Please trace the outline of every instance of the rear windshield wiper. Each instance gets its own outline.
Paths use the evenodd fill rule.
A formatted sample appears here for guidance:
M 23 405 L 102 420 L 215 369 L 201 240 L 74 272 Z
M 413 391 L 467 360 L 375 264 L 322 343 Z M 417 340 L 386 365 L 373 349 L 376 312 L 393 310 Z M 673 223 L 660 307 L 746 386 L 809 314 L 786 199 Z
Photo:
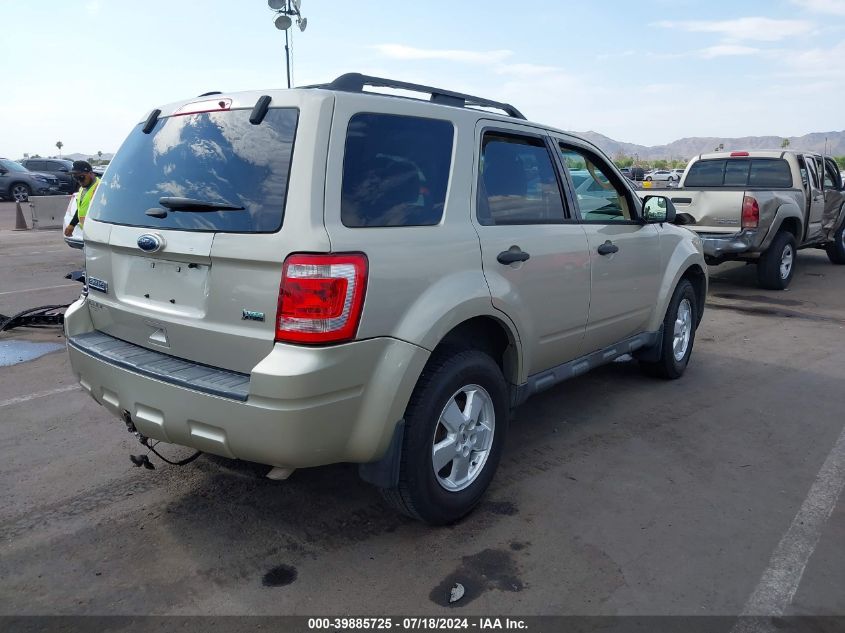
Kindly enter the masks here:
M 161 197 L 158 203 L 163 207 L 172 211 L 191 212 L 240 211 L 246 207 L 235 205 L 226 201 L 222 202 L 209 201 L 180 197 Z M 166 217 L 167 211 L 161 208 L 151 208 L 144 213 L 153 217 L 162 218 Z
M 161 197 L 158 202 L 161 206 L 174 211 L 194 211 L 198 212 L 209 211 L 213 211 L 244 210 L 245 207 L 233 204 L 226 201 L 220 202 L 201 200 L 191 198 L 175 197 Z

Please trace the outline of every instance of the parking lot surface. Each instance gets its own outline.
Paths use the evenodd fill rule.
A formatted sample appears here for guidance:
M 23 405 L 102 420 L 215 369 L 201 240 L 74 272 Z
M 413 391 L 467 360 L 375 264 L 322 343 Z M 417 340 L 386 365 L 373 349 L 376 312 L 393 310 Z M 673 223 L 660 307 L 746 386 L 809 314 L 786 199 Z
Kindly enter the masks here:
M 754 267 L 730 265 L 712 269 L 710 296 L 689 369 L 682 379 L 670 383 L 643 377 L 634 362 L 617 362 L 542 394 L 515 411 L 501 466 L 482 506 L 456 526 L 434 529 L 397 516 L 382 503 L 376 490 L 360 482 L 351 464 L 299 471 L 282 483 L 261 478 L 266 469 L 207 455 L 181 469 L 159 462 L 154 472 L 133 467 L 128 454 L 144 452 L 124 427 L 76 386 L 63 348 L 0 368 L 0 614 L 650 614 L 736 615 L 740 613 L 845 614 L 845 509 L 842 504 L 845 355 L 845 267 L 832 267 L 822 251 L 801 251 L 793 285 L 783 293 L 757 289 Z M 65 247 L 59 232 L 14 232 L 14 205 L 0 204 L 0 314 L 74 300 L 80 289 L 63 274 L 82 265 L 82 254 Z M 23 342 L 64 343 L 58 329 L 18 330 L 0 336 L 0 348 Z M 448 591 L 456 581 L 465 585 L 465 597 L 448 607 Z M 169 455 L 185 457 L 187 450 L 166 446 Z

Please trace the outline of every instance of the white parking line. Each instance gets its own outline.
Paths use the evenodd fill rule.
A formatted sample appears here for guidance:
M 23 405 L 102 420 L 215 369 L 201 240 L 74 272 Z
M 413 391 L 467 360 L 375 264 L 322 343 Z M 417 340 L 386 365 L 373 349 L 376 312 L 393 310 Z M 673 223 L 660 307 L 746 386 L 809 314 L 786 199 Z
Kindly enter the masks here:
M 37 291 L 55 289 L 67 287 L 80 287 L 79 282 L 72 284 L 65 284 L 53 286 L 45 287 L 24 289 L 12 291 L 8 291 L 0 292 L 0 296 L 5 295 L 27 292 L 33 292 Z
M 845 485 L 845 427 L 822 466 L 801 507 L 774 552 L 755 590 L 745 605 L 742 616 L 778 616 L 783 614 L 792 601 L 801 581 L 806 566 L 817 545 L 825 523 L 830 516 Z M 753 621 L 741 621 L 734 627 L 733 632 L 759 629 L 747 629 Z
M 47 391 L 39 392 L 2 401 L 0 401 L 0 408 L 36 399 L 79 389 L 79 385 L 71 385 Z

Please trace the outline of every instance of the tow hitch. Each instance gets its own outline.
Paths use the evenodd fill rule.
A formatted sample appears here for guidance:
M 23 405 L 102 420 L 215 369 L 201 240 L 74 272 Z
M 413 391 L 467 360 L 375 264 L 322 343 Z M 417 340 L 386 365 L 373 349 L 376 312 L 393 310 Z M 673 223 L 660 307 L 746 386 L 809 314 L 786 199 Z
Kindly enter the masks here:
M 166 463 L 177 466 L 183 466 L 197 459 L 202 453 L 202 451 L 197 451 L 190 456 L 182 460 L 176 461 L 169 460 L 159 453 L 155 448 L 160 442 L 151 440 L 136 429 L 129 410 L 123 410 L 122 417 L 128 432 L 133 434 L 143 446 Z M 155 466 L 150 460 L 147 454 L 140 454 L 138 455 L 130 454 L 130 459 L 134 466 L 154 470 Z

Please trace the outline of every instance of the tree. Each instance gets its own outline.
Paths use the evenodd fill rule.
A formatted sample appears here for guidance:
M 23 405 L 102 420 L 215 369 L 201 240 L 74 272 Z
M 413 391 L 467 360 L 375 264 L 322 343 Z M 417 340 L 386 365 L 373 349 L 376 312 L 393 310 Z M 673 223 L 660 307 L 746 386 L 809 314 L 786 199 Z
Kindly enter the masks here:
M 840 169 L 845 170 L 845 156 L 837 156 L 835 157 L 834 158 L 835 162 L 837 163 Z
M 654 168 L 663 170 L 668 168 L 668 161 L 661 159 L 653 161 L 653 166 Z
M 59 150 L 59 158 L 61 158 L 61 150 L 64 145 L 61 141 L 56 142 L 56 146 Z
M 789 147 L 790 146 L 790 142 L 788 138 L 784 138 L 781 144 L 781 148 L 783 148 L 784 149 Z

